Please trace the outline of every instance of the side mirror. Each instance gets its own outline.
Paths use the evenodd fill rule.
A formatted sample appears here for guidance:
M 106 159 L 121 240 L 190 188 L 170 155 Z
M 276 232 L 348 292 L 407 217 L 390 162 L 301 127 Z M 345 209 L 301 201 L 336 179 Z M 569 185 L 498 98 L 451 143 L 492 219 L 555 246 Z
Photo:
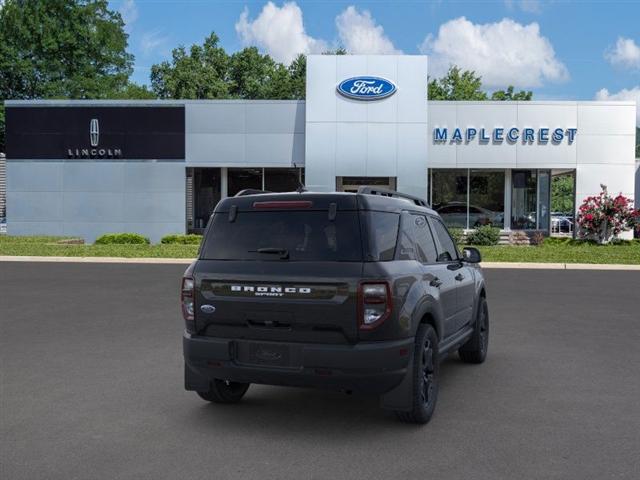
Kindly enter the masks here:
M 481 263 L 481 256 L 480 252 L 477 248 L 471 247 L 465 247 L 462 253 L 463 261 L 470 263 Z

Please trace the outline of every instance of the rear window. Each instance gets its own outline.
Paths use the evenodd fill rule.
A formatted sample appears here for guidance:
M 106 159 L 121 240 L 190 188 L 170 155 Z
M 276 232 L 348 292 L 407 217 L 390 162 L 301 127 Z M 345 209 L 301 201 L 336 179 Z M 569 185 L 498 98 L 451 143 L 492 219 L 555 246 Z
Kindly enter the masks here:
M 338 211 L 334 221 L 329 221 L 328 211 L 264 211 L 262 212 L 239 212 L 233 222 L 229 222 L 229 215 L 225 213 L 215 214 L 203 245 L 201 258 L 209 260 L 246 260 L 283 261 L 281 253 L 272 253 L 276 250 L 287 251 L 289 261 L 362 261 L 362 253 L 360 227 L 357 212 L 345 211 Z

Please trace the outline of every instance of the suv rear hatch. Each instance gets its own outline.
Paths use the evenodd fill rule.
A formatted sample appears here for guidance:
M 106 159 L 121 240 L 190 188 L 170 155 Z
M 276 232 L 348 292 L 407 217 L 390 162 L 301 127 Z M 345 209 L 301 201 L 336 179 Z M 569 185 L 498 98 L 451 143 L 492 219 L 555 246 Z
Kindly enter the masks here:
M 348 343 L 357 341 L 357 288 L 362 277 L 363 257 L 361 225 L 355 196 L 306 194 L 302 195 L 282 194 L 231 198 L 221 202 L 210 221 L 194 272 L 196 285 L 195 310 L 196 329 L 200 334 L 225 338 L 320 343 Z

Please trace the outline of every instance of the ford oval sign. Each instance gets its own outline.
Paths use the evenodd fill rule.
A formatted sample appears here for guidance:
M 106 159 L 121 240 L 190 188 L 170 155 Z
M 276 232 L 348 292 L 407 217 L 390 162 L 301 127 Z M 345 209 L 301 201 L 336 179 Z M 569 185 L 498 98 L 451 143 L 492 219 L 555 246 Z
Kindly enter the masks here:
M 394 83 L 388 80 L 378 77 L 366 76 L 349 78 L 343 81 L 337 86 L 337 91 L 342 95 L 346 97 L 358 100 L 376 100 L 388 97 L 394 94 L 397 89 Z

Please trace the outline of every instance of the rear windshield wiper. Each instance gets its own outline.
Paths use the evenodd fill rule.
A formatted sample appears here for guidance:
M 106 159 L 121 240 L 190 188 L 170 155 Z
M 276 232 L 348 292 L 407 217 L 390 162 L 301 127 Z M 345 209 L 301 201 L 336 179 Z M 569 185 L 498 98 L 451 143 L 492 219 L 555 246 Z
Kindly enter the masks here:
M 270 247 L 266 247 L 264 248 L 260 248 L 256 250 L 248 251 L 251 253 L 277 254 L 279 254 L 281 259 L 287 259 L 289 258 L 289 254 L 288 250 L 284 248 Z

